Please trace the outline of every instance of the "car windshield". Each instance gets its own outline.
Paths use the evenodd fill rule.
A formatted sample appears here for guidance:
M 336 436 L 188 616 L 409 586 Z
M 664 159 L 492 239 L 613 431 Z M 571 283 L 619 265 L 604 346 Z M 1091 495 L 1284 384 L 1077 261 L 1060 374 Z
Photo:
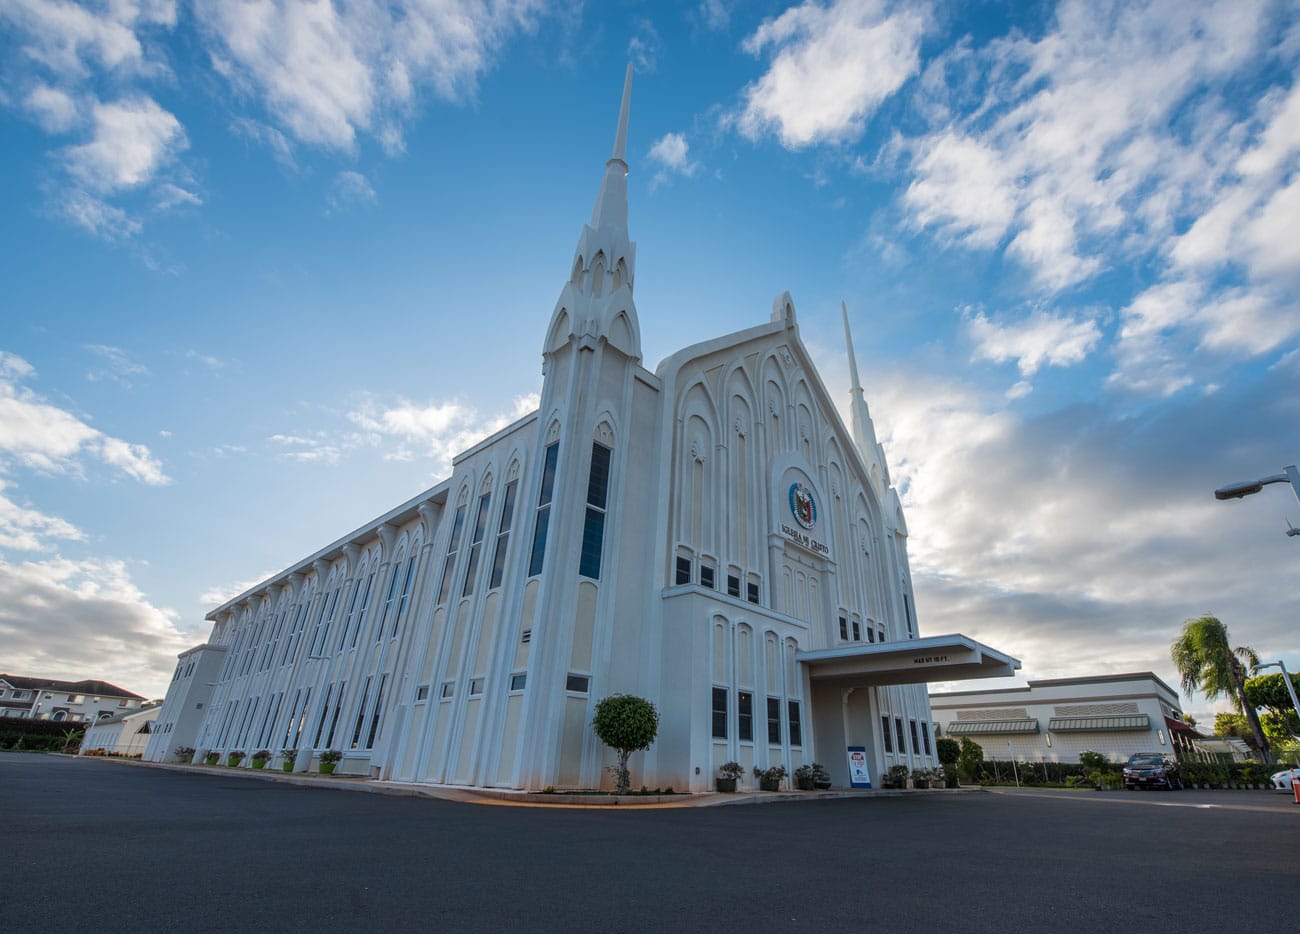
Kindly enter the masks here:
M 1156 767 L 1163 764 L 1162 758 L 1155 756 L 1132 756 L 1129 761 L 1129 767 Z

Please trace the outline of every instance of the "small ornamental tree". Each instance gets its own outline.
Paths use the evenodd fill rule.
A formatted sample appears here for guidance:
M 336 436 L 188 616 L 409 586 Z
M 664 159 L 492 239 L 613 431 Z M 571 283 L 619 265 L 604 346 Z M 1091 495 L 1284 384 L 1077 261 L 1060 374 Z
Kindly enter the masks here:
M 957 740 L 945 736 L 936 739 L 936 753 L 942 765 L 947 787 L 957 787 L 957 763 L 960 757 L 961 747 Z
M 617 794 L 627 794 L 630 785 L 627 763 L 631 752 L 647 749 L 656 738 L 659 719 L 657 711 L 652 703 L 640 697 L 615 693 L 603 699 L 597 704 L 591 725 L 602 743 L 618 752 L 617 779 Z
M 958 763 L 959 772 L 962 779 L 969 782 L 974 782 L 978 780 L 980 767 L 984 760 L 982 747 L 968 737 L 964 736 L 960 738 L 960 747 Z

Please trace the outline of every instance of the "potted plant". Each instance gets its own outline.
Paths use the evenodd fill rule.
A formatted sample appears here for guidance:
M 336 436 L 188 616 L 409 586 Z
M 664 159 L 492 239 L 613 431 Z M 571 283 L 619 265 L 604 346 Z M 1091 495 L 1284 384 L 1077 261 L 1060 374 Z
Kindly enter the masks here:
M 188 763 L 192 761 L 194 754 L 196 750 L 192 747 L 184 746 L 179 746 L 175 748 L 174 753 L 179 763 Z
M 795 770 L 794 777 L 796 787 L 802 790 L 822 790 L 829 789 L 831 785 L 829 774 L 825 768 L 819 763 L 814 762 L 800 766 Z
M 890 767 L 887 774 L 886 785 L 891 788 L 900 789 L 906 788 L 910 772 L 905 764 L 897 764 Z
M 246 755 L 244 751 L 232 751 L 227 753 L 227 766 L 233 768 L 238 767 Z
M 758 780 L 761 791 L 779 791 L 781 782 L 786 777 L 787 772 L 784 766 L 778 764 L 762 770 L 757 765 L 753 769 L 753 773 Z
M 323 775 L 329 775 L 334 773 L 337 763 L 342 759 L 342 752 L 335 750 L 324 750 L 319 757 L 319 772 Z
M 287 748 L 281 750 L 280 754 L 282 758 L 282 767 L 283 771 L 290 773 L 294 771 L 298 750 L 295 748 Z
M 253 753 L 252 758 L 252 767 L 255 769 L 264 769 L 271 756 L 271 752 L 266 749 L 260 749 Z
M 204 761 L 207 766 L 215 766 L 219 763 L 220 755 L 218 751 L 208 751 L 204 756 Z
M 716 791 L 721 792 L 735 792 L 739 778 L 743 773 L 743 768 L 738 762 L 730 761 L 723 764 L 718 770 L 719 774 L 715 781 Z
M 930 769 L 914 769 L 911 774 L 914 789 L 929 789 L 933 775 Z

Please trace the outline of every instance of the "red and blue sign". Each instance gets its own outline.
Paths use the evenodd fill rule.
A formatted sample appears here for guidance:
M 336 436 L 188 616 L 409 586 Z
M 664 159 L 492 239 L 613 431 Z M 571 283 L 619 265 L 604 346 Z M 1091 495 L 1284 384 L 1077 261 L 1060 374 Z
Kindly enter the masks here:
M 816 503 L 811 490 L 800 482 L 794 482 L 789 489 L 789 504 L 792 515 L 802 528 L 810 530 L 815 526 L 817 519 L 817 510 Z

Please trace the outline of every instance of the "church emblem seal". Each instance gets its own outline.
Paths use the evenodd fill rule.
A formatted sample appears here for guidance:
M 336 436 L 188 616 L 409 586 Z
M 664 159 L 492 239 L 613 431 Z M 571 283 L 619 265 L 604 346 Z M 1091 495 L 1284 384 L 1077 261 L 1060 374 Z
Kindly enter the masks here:
M 803 484 L 796 482 L 789 487 L 789 503 L 791 514 L 803 529 L 810 530 L 816 525 L 817 511 L 816 503 L 811 490 Z

